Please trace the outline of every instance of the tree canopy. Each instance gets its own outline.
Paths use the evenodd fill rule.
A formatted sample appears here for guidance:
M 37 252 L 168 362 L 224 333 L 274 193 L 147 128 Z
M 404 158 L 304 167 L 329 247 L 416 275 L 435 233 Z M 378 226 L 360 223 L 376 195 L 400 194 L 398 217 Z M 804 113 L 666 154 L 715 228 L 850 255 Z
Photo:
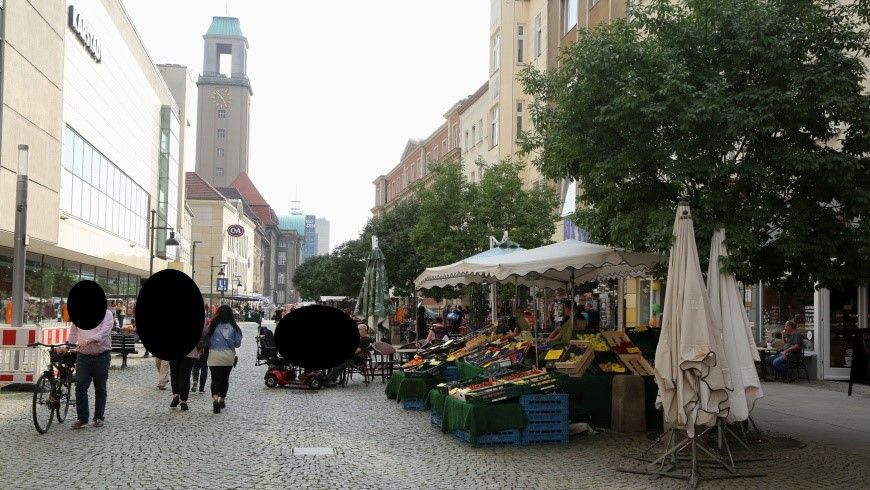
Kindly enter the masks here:
M 521 77 L 527 91 L 535 100 L 530 109 L 536 132 L 524 136 L 522 146 L 545 176 L 552 178 L 576 177 L 582 186 L 576 220 L 598 242 L 644 251 L 668 252 L 676 204 L 686 199 L 692 207 L 698 247 L 705 250 L 715 228 L 726 228 L 731 259 L 726 265 L 745 280 L 804 287 L 808 284 L 832 285 L 869 276 L 870 238 L 866 221 L 870 207 L 870 103 L 865 86 L 869 69 L 861 58 L 870 52 L 866 13 L 855 3 L 821 0 L 653 0 L 633 9 L 628 17 L 580 34 L 577 42 L 564 52 L 558 68 L 546 73 L 530 68 Z

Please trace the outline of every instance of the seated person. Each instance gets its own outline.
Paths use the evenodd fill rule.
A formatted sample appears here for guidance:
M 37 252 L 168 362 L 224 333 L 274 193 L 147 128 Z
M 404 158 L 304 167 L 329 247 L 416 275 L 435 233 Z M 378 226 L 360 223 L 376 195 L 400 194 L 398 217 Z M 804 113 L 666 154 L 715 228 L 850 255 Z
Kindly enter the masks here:
M 274 338 L 274 334 L 266 326 L 260 326 L 259 331 L 262 356 L 266 359 L 274 357 L 277 357 L 278 353 Z
M 430 327 L 428 335 L 426 340 L 430 342 L 430 343 L 434 340 L 443 340 L 447 333 L 447 328 L 442 324 L 443 319 L 439 316 L 440 317 L 436 317 L 435 321 Z
M 786 364 L 790 361 L 799 360 L 800 352 L 802 344 L 802 336 L 797 330 L 797 324 L 790 320 L 785 325 L 785 339 L 782 350 L 777 356 L 772 356 L 768 359 L 768 363 L 774 370 L 778 379 L 787 379 L 787 369 Z
M 771 342 L 771 347 L 776 349 L 780 349 L 784 346 L 783 336 L 782 332 L 775 332 L 773 335 L 773 339 Z
M 347 368 L 355 366 L 364 366 L 373 341 L 368 335 L 368 327 L 364 324 L 359 324 L 358 327 L 360 338 L 357 349 L 347 361 L 332 368 L 328 371 L 324 381 L 324 386 L 335 386 L 337 380 L 341 373 Z

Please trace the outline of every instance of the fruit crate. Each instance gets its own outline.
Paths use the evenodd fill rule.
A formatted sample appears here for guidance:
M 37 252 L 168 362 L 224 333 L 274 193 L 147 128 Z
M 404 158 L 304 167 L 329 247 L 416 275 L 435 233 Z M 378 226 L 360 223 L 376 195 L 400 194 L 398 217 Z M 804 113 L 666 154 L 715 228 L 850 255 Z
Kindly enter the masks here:
M 476 438 L 471 438 L 470 434 L 466 431 L 460 430 L 456 430 L 452 432 L 456 438 L 475 447 L 522 445 L 522 433 L 518 430 L 509 430 L 498 432 L 478 435 Z
M 568 394 L 533 394 L 520 397 L 519 402 L 523 410 L 528 423 L 540 423 L 567 422 L 569 409 Z
M 644 358 L 642 354 L 620 354 L 619 357 L 625 366 L 634 374 L 644 376 L 654 375 L 654 367 Z
M 601 333 L 605 340 L 612 348 L 618 346 L 624 342 L 631 343 L 631 340 L 628 336 L 624 331 L 606 331 Z
M 572 340 L 566 354 L 569 356 L 573 349 L 578 347 L 583 349 L 583 353 L 579 361 L 574 361 L 556 362 L 554 366 L 558 371 L 566 374 L 572 377 L 580 377 L 585 373 L 595 356 L 595 352 L 590 344 L 582 341 L 576 341 Z
M 426 409 L 424 400 L 416 399 L 402 399 L 402 407 L 406 410 L 425 411 Z
M 435 412 L 433 411 L 430 416 L 430 421 L 433 427 L 440 429 L 443 427 L 443 421 L 442 417 Z

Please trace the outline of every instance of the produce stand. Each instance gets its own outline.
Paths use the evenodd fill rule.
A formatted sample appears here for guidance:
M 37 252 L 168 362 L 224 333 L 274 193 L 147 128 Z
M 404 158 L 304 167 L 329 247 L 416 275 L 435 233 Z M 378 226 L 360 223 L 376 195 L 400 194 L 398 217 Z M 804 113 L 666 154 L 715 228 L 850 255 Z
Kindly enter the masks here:
M 391 377 L 385 388 L 385 393 L 389 399 L 394 399 L 398 402 L 405 400 L 425 400 L 429 391 L 443 381 L 440 376 L 428 378 L 422 377 L 416 377 L 412 378 L 406 377 L 404 373 L 400 371 L 395 371 Z

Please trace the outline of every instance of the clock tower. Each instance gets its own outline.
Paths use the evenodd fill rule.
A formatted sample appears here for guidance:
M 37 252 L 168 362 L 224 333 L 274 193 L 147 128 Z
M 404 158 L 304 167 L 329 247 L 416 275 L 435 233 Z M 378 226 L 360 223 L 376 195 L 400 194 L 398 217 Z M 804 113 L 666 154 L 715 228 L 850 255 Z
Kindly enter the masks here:
M 198 106 L 196 164 L 196 173 L 214 187 L 227 187 L 242 172 L 248 172 L 251 85 L 246 72 L 246 63 L 248 43 L 241 30 L 239 19 L 232 17 L 214 17 L 204 39 L 204 53 L 203 72 L 198 81 Z

